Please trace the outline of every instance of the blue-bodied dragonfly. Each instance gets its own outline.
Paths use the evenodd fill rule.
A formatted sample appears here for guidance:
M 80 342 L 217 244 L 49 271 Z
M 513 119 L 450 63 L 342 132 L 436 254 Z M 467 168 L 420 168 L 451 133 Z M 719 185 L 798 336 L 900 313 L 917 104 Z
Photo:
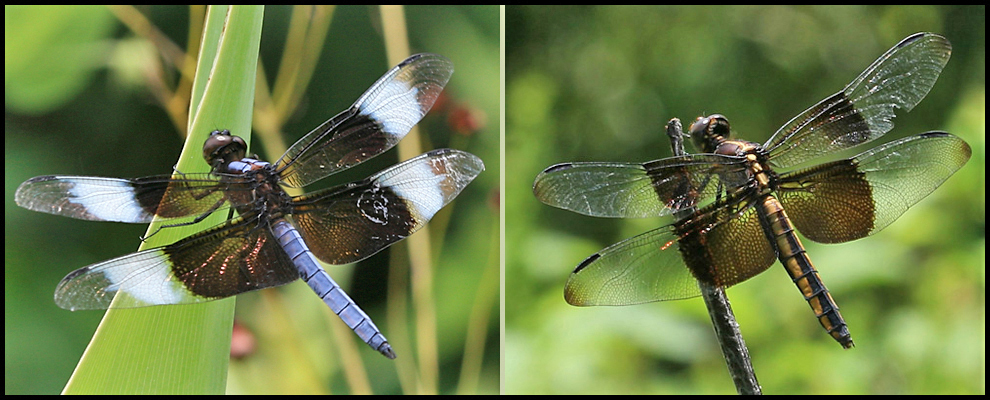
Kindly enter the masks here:
M 247 157 L 245 141 L 225 130 L 213 131 L 204 145 L 204 157 L 212 168 L 211 173 L 165 175 L 131 179 L 51 175 L 33 178 L 23 183 L 16 192 L 16 203 L 27 209 L 86 220 L 146 223 L 157 217 L 175 220 L 174 226 L 196 223 L 212 213 L 236 211 L 238 216 L 167 246 L 141 251 L 78 269 L 65 277 L 55 290 L 55 304 L 70 310 L 108 308 L 115 297 L 120 297 L 112 306 L 125 308 L 210 301 L 250 291 L 287 284 L 301 277 L 364 342 L 390 359 L 396 355 L 369 316 L 337 285 L 318 263 L 345 264 L 360 261 L 413 234 L 459 194 L 485 168 L 481 159 L 469 153 L 448 148 L 430 151 L 361 180 L 299 196 L 289 196 L 282 187 L 302 187 L 363 162 L 394 147 L 431 108 L 453 72 L 453 64 L 441 55 L 417 54 L 405 60 L 382 76 L 350 107 L 299 139 L 274 164 Z

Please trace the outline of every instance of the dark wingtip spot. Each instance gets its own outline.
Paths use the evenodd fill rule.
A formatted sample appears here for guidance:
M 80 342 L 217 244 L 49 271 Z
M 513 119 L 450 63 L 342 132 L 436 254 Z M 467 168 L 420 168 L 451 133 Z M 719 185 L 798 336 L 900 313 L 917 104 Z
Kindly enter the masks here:
M 560 163 L 547 168 L 545 170 L 538 174 L 534 181 L 533 187 L 533 191 L 536 196 L 539 197 L 540 189 L 544 176 L 555 172 L 564 170 L 572 168 L 575 165 L 572 163 Z
M 572 163 L 560 163 L 562 164 L 557 164 L 552 166 L 545 169 L 541 174 L 547 174 L 562 170 L 569 169 L 573 167 L 575 165 Z
M 929 35 L 929 33 L 925 32 L 920 32 L 909 36 L 900 42 L 897 47 L 903 47 L 925 36 Z
M 586 259 L 577 266 L 573 272 L 573 273 L 577 273 L 601 257 L 600 253 L 596 253 Z
M 919 136 L 924 137 L 941 137 L 952 136 L 950 133 L 942 131 L 928 131 L 930 132 L 926 132 L 919 134 Z
M 423 57 L 429 53 L 418 53 L 410 56 L 398 64 L 398 68 L 409 64 L 418 59 Z
M 951 52 L 951 44 L 945 37 L 938 34 L 927 32 L 920 32 L 909 36 L 897 44 L 894 48 L 902 48 L 907 46 L 911 44 L 924 38 L 928 38 L 932 40 L 937 41 L 946 50 Z
M 59 285 L 60 286 L 65 283 L 74 279 L 74 278 L 87 273 L 90 271 L 90 267 L 84 267 L 78 269 L 71 272 L 62 279 Z
M 44 176 L 39 176 L 31 178 L 25 181 L 21 186 L 31 183 L 51 181 L 54 180 L 58 180 L 58 176 L 54 175 L 46 175 Z

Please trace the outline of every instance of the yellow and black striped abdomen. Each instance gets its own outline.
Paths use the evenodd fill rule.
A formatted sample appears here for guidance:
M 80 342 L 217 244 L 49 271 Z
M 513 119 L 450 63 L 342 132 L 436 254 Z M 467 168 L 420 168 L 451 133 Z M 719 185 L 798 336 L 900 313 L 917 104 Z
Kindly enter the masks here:
M 807 253 L 796 234 L 780 202 L 773 195 L 766 195 L 757 206 L 760 215 L 766 226 L 778 251 L 778 258 L 815 313 L 821 324 L 835 340 L 839 342 L 844 348 L 850 348 L 854 345 L 846 323 L 839 312 L 839 308 L 835 303 L 813 265 Z

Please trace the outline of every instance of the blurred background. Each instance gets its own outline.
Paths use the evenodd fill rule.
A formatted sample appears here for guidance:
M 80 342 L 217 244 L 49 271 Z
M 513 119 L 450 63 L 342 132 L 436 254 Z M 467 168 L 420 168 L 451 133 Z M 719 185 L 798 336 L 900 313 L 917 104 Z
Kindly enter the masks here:
M 76 268 L 135 251 L 146 226 L 79 221 L 27 211 L 13 204 L 14 191 L 21 182 L 36 175 L 57 174 L 130 177 L 170 173 L 182 145 L 189 103 L 183 103 L 184 78 L 180 73 L 187 50 L 195 55 L 204 8 L 179 6 L 113 7 L 5 7 L 5 394 L 52 394 L 61 392 L 104 313 L 96 311 L 69 312 L 58 308 L 51 299 L 58 280 Z M 438 393 L 497 393 L 499 381 L 498 303 L 499 65 L 499 12 L 496 6 L 406 7 L 404 11 L 411 52 L 434 52 L 453 60 L 455 72 L 442 97 L 420 125 L 423 150 L 445 147 L 467 150 L 483 159 L 487 169 L 429 224 L 432 246 L 436 331 L 436 371 L 407 370 L 405 376 L 434 377 Z M 260 99 L 270 95 L 281 67 L 314 61 L 311 79 L 301 78 L 292 87 L 296 97 L 287 109 L 255 111 L 255 128 L 278 133 L 285 146 L 347 107 L 395 63 L 386 59 L 379 7 L 365 6 L 310 9 L 277 6 L 266 8 L 260 51 L 265 80 L 257 89 Z M 324 304 L 300 281 L 287 287 L 239 295 L 227 393 L 360 393 L 345 376 L 327 324 Z M 389 265 L 407 263 L 404 246 L 398 245 L 354 266 L 330 267 L 328 271 L 393 341 L 390 331 L 420 335 L 413 315 L 397 312 L 409 325 L 397 328 L 386 315 L 386 305 L 396 301 L 386 290 L 395 274 Z M 397 365 L 362 345 L 358 348 L 374 394 L 424 390 L 416 381 L 402 381 Z M 307 191 L 363 178 L 399 161 L 395 150 L 310 187 Z M 301 24 L 311 30 L 307 45 L 286 50 Z M 272 162 L 280 155 L 255 140 L 251 151 Z M 396 347 L 407 366 L 417 366 L 413 349 Z M 285 308 L 272 308 L 272 297 Z
M 609 245 L 668 223 L 670 219 L 617 220 L 587 217 L 543 205 L 532 196 L 533 178 L 544 168 L 564 161 L 603 161 L 643 162 L 671 155 L 663 124 L 677 116 L 688 126 L 697 116 L 724 113 L 738 137 L 761 143 L 795 115 L 841 89 L 893 45 L 914 32 L 927 31 L 943 34 L 953 45 L 953 55 L 928 97 L 910 113 L 899 113 L 893 130 L 882 138 L 843 155 L 852 155 L 885 142 L 931 130 L 945 130 L 965 139 L 973 149 L 972 159 L 943 185 L 876 236 L 831 246 L 803 241 L 849 325 L 857 347 L 845 351 L 825 333 L 780 265 L 727 291 L 749 349 L 758 379 L 766 394 L 854 394 L 985 393 L 985 7 L 913 6 L 544 7 L 508 6 L 506 21 L 505 343 L 505 392 L 511 394 L 675 394 L 728 394 L 735 393 L 701 298 L 633 306 L 577 308 L 564 303 L 563 288 L 570 271 L 582 260 Z

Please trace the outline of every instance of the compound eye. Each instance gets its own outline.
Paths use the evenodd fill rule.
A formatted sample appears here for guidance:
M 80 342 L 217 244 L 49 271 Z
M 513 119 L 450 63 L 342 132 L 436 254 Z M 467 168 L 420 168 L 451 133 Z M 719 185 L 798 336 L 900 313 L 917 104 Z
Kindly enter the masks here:
M 709 124 L 710 117 L 699 117 L 691 124 L 689 131 L 690 136 L 694 137 L 698 137 L 704 134 Z
M 707 117 L 700 117 L 690 126 L 690 133 L 692 137 L 710 137 L 714 135 L 726 137 L 730 134 L 730 127 L 727 118 L 720 114 L 714 114 Z
M 719 136 L 728 137 L 730 133 L 730 126 L 727 118 L 722 115 L 718 114 L 714 114 L 708 117 L 709 121 L 709 128 L 711 132 Z

